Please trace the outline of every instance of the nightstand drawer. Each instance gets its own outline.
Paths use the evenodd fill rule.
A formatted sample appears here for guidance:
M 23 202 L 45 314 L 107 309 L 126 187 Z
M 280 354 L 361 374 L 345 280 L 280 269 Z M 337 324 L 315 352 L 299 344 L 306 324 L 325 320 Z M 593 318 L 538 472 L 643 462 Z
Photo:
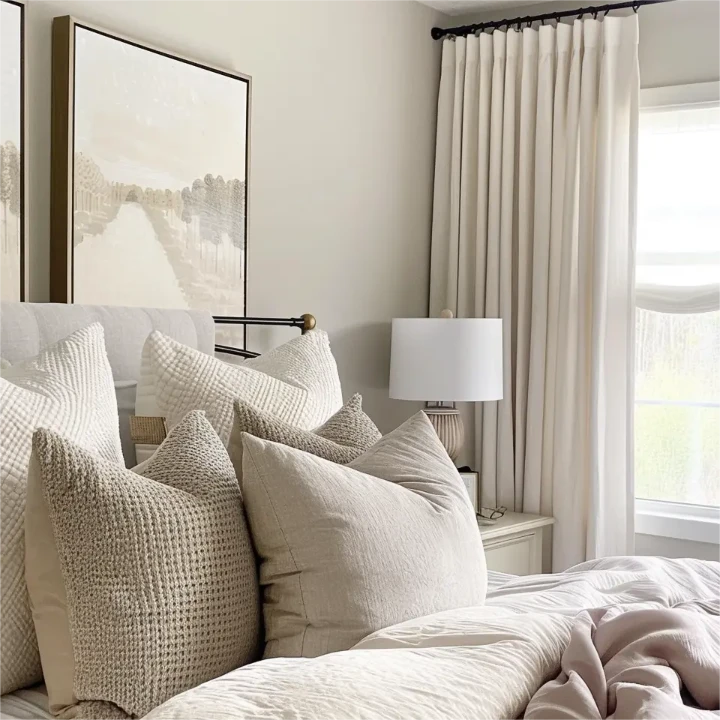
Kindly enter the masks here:
M 517 575 L 537 574 L 551 571 L 551 534 L 554 518 L 508 511 L 494 523 L 483 523 L 479 525 L 484 547 L 488 570 Z
M 516 575 L 536 574 L 542 572 L 537 533 L 533 533 L 492 541 L 488 541 L 485 545 L 485 553 L 488 570 L 501 572 Z

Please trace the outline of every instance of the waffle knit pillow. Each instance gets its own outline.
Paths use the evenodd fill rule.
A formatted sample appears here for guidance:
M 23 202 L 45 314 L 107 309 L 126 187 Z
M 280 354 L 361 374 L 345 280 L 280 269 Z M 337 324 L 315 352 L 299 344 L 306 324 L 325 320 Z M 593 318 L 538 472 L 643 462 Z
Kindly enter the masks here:
M 325 332 L 313 330 L 259 357 L 246 361 L 240 365 L 231 365 L 180 343 L 156 331 L 149 336 L 144 347 L 137 393 L 136 416 L 165 416 L 168 427 L 172 429 L 189 411 L 202 409 L 226 446 L 233 422 L 233 401 L 239 397 L 254 406 L 298 427 L 309 430 L 323 423 L 342 406 L 342 393 L 336 364 Z
M 27 478 L 33 432 L 39 427 L 51 428 L 114 463 L 124 464 L 119 435 L 117 406 L 112 373 L 106 354 L 103 327 L 99 324 L 92 324 L 49 347 L 34 358 L 4 369 L 0 384 L 0 507 L 2 568 L 0 581 L 2 593 L 0 620 L 1 694 L 39 682 L 43 678 L 24 574 L 24 519 Z
M 238 482 L 226 450 L 201 412 L 195 411 L 178 424 L 146 464 L 142 476 L 88 452 L 51 431 L 40 430 L 35 434 L 28 495 L 36 527 L 27 526 L 28 580 L 51 711 L 70 717 L 141 717 L 172 696 L 254 660 L 259 653 L 260 607 L 255 561 L 244 516 Z
M 350 648 L 368 634 L 396 623 L 449 609 L 484 604 L 487 585 L 486 561 L 475 515 L 462 479 L 425 414 L 421 411 L 348 465 L 339 465 L 290 447 L 244 434 L 242 492 L 254 545 L 261 561 L 260 583 L 264 591 L 265 657 L 310 657 Z
M 312 431 L 303 430 L 281 420 L 268 413 L 259 410 L 243 400 L 236 400 L 234 406 L 235 412 L 228 450 L 239 477 L 242 471 L 242 437 L 244 433 L 299 449 L 337 463 L 348 463 L 358 457 L 381 438 L 381 434 L 371 419 L 362 411 L 362 396 L 356 393 L 343 407 L 321 426 Z

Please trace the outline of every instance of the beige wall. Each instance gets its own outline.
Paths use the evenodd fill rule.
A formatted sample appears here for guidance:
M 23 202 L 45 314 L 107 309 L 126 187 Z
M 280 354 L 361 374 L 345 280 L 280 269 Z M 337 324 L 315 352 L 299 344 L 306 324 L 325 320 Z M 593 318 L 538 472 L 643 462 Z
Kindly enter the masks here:
M 651 87 L 712 81 L 720 79 L 720 2 L 716 0 L 677 0 L 673 2 L 643 7 L 639 10 L 640 37 L 639 56 L 642 87 Z M 544 3 L 511 9 L 504 9 L 449 18 L 442 26 L 449 27 L 526 15 L 535 15 L 596 4 L 601 5 L 606 2 L 579 2 L 575 0 L 559 0 L 555 2 Z M 626 13 L 632 10 L 617 11 Z
M 445 17 L 416 2 L 212 2 L 205 0 L 129 1 L 28 0 L 31 300 L 48 300 L 51 21 L 54 16 L 70 14 L 167 49 L 250 74 L 253 79 L 249 233 L 249 276 L 248 315 L 289 316 L 311 311 L 330 333 L 346 395 L 360 390 L 373 417 L 386 432 L 413 411 L 416 406 L 388 400 L 389 320 L 395 316 L 418 316 L 426 313 L 436 100 L 440 46 L 429 38 L 430 27 Z M 290 331 L 260 331 L 250 340 L 255 350 L 289 336 Z

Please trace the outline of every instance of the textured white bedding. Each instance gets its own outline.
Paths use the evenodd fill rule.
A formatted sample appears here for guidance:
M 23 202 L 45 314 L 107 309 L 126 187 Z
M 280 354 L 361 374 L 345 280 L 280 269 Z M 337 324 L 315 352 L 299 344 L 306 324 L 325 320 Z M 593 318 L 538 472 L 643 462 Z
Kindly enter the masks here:
M 669 607 L 688 600 L 717 598 L 720 592 L 720 563 L 635 557 L 589 561 L 561 574 L 514 578 L 490 590 L 486 606 L 449 611 L 406 622 L 374 633 L 351 650 L 312 659 L 274 659 L 247 666 L 177 696 L 147 715 L 154 719 L 222 719 L 319 718 L 355 718 L 393 720 L 416 718 L 487 718 L 518 717 L 539 685 L 557 675 L 574 616 L 586 608 L 616 605 L 634 608 Z
M 31 720 L 53 718 L 48 709 L 48 698 L 46 689 L 44 684 L 40 684 L 4 695 L 0 699 L 0 720 Z

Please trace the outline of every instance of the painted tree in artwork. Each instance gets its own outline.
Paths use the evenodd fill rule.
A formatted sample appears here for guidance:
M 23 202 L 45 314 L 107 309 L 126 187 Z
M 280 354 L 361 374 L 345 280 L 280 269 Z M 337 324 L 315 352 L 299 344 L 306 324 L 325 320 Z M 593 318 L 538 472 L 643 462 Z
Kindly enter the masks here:
M 15 146 L 11 144 L 12 149 L 10 161 L 11 189 L 9 201 L 9 210 L 16 216 L 20 215 L 21 190 L 20 173 L 20 155 L 19 151 Z
M 10 201 L 10 171 L 7 154 L 4 145 L 0 145 L 0 201 L 3 207 L 3 223 L 5 227 L 5 231 L 3 234 L 3 251 L 8 252 L 8 205 Z
M 190 231 L 192 222 L 192 195 L 191 191 L 188 187 L 184 187 L 180 193 L 181 205 L 181 209 L 180 216 L 182 221 L 189 227 L 185 234 L 186 240 L 186 246 L 187 244 L 187 240 L 191 235 Z
M 3 249 L 8 250 L 8 223 L 9 213 L 13 213 L 17 217 L 20 213 L 20 161 L 18 148 L 10 141 L 6 141 L 0 148 L 0 197 L 3 207 L 4 226 L 3 231 Z
M 220 175 L 213 179 L 209 174 L 206 178 L 206 185 L 210 179 L 209 187 L 211 188 L 209 207 L 211 215 L 211 227 L 210 238 L 215 247 L 215 272 L 218 273 L 219 267 L 219 262 L 218 258 L 223 232 L 226 231 L 225 222 L 226 218 L 225 209 L 225 201 L 226 183 L 222 176 Z
M 76 197 L 75 209 L 92 215 L 98 212 L 104 205 L 108 198 L 109 186 L 105 178 L 96 163 L 89 157 L 82 153 L 75 153 L 74 181 Z
M 166 210 L 171 211 L 173 210 L 173 201 L 174 199 L 172 190 L 165 189 L 163 193 L 163 206 Z
M 227 210 L 229 217 L 229 236 L 233 245 L 239 248 L 243 248 L 244 244 L 244 183 L 236 179 L 234 179 L 228 182 L 228 195 Z
M 223 176 L 208 173 L 201 179 L 194 180 L 191 187 L 185 187 L 166 201 L 173 217 L 179 218 L 185 226 L 185 232 L 181 233 L 190 257 L 196 252 L 200 257 L 192 262 L 199 262 L 200 266 L 220 277 L 231 278 L 233 283 L 242 275 L 244 262 L 241 256 L 244 248 L 244 229 L 245 183 L 237 179 L 225 180 Z

